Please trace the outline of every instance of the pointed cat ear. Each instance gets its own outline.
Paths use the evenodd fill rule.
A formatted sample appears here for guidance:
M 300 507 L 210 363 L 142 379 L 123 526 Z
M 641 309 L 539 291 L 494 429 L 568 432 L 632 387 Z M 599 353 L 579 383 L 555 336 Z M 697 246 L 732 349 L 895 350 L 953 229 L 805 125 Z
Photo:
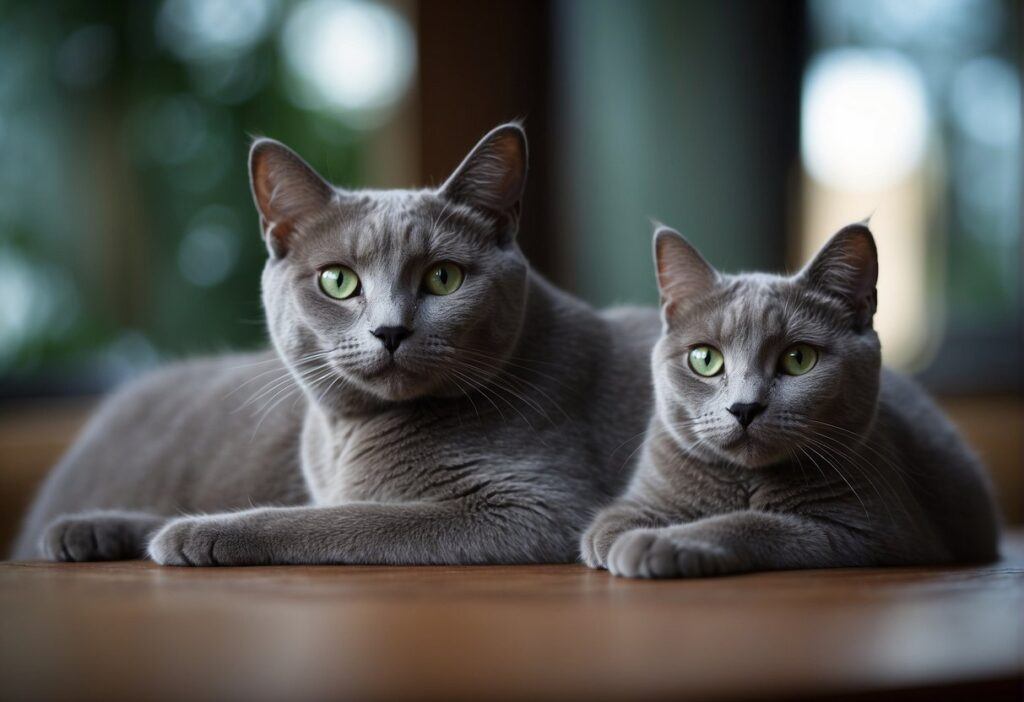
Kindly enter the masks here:
M 512 217 L 512 223 L 517 225 L 519 209 L 526 181 L 528 156 L 526 135 L 522 127 L 514 123 L 508 123 L 500 126 L 488 133 L 472 150 L 439 190 L 442 196 L 503 217 Z
M 250 149 L 249 162 L 250 183 L 264 238 L 273 255 L 280 257 L 285 256 L 297 227 L 328 205 L 335 196 L 335 189 L 298 155 L 284 144 L 271 139 L 262 138 L 255 141 Z
M 669 317 L 680 304 L 689 299 L 696 299 L 719 281 L 718 273 L 684 237 L 671 228 L 659 226 L 654 233 L 654 257 L 658 284 L 664 316 Z
M 853 308 L 855 328 L 859 331 L 871 327 L 872 319 L 877 307 L 877 294 L 878 262 L 876 245 L 869 229 L 865 224 L 852 224 L 843 228 L 832 237 L 799 275 L 807 285 L 846 302 Z

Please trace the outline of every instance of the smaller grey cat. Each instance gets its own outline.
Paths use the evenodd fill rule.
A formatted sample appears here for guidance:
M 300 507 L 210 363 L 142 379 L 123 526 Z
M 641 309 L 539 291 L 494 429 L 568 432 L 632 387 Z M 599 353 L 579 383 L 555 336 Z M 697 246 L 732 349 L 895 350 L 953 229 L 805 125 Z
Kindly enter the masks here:
M 998 524 L 991 494 L 980 465 L 940 411 L 913 382 L 881 368 L 880 343 L 871 323 L 876 307 L 877 254 L 873 238 L 866 225 L 856 223 L 837 232 L 807 267 L 791 278 L 765 274 L 720 275 L 678 232 L 663 228 L 655 232 L 654 245 L 664 332 L 653 353 L 656 405 L 637 472 L 625 494 L 598 514 L 581 541 L 585 563 L 628 577 L 694 577 L 776 569 L 986 562 L 997 558 Z

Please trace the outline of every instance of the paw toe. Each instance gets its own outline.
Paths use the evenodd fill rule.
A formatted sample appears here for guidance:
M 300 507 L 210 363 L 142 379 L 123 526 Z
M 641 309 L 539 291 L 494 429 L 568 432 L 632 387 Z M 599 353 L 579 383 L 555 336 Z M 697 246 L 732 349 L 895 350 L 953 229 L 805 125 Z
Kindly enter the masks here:
M 97 560 L 102 560 L 97 536 L 93 523 L 87 520 L 71 518 L 64 518 L 57 521 L 46 530 L 43 539 L 43 549 L 45 557 L 56 561 L 73 562 Z
M 604 566 L 604 560 L 599 552 L 595 532 L 592 530 L 585 533 L 581 540 L 580 554 L 583 561 L 586 565 L 592 568 L 600 568 Z
M 617 539 L 610 549 L 608 557 L 608 568 L 615 575 L 626 577 L 647 577 L 644 563 L 648 549 L 655 538 L 653 534 L 645 531 L 635 531 L 624 534 Z
M 656 538 L 651 543 L 646 554 L 644 564 L 644 569 L 646 577 L 661 578 L 676 577 L 679 573 L 677 562 L 675 548 L 670 540 L 663 538 Z
M 702 542 L 682 543 L 676 553 L 676 564 L 681 575 L 695 577 L 715 576 L 737 572 L 741 569 L 727 550 L 712 544 Z
M 151 540 L 147 549 L 152 560 L 161 565 L 182 566 L 188 566 L 192 565 L 185 552 L 185 548 L 187 540 L 187 526 L 179 522 L 172 522 L 156 533 Z

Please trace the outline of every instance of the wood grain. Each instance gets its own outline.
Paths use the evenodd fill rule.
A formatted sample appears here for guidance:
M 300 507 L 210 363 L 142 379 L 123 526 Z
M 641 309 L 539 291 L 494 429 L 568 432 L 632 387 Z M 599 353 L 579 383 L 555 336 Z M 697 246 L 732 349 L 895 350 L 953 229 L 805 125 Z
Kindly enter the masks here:
M 726 699 L 926 691 L 926 699 L 950 691 L 967 700 L 977 693 L 1013 695 L 1020 689 L 1024 611 L 1024 532 L 1017 531 L 1007 545 L 1002 563 L 980 568 L 803 571 L 693 581 L 631 582 L 578 566 L 462 567 L 279 567 L 227 569 L 176 569 L 140 562 L 88 564 L 0 563 L 0 699 L 481 699 Z

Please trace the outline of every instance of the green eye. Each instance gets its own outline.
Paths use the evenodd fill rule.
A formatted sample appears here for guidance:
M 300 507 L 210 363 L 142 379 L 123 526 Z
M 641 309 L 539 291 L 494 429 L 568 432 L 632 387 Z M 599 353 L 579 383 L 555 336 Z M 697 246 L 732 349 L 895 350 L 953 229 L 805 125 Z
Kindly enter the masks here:
M 802 375 L 808 372 L 815 366 L 818 359 L 818 354 L 817 350 L 806 344 L 797 344 L 786 350 L 782 356 L 780 363 L 782 371 L 787 374 L 793 376 L 797 376 Z
M 717 349 L 713 347 L 705 345 L 694 347 L 689 353 L 688 358 L 691 369 L 699 375 L 706 377 L 716 376 L 724 366 L 724 358 L 721 352 Z
M 320 288 L 330 297 L 340 300 L 349 298 L 358 293 L 360 288 L 359 278 L 350 268 L 343 266 L 332 266 L 321 271 L 319 275 Z
M 451 294 L 458 290 L 462 283 L 464 278 L 462 270 L 458 265 L 450 262 L 443 262 L 434 265 L 427 271 L 423 279 L 423 288 L 432 295 L 443 296 Z

